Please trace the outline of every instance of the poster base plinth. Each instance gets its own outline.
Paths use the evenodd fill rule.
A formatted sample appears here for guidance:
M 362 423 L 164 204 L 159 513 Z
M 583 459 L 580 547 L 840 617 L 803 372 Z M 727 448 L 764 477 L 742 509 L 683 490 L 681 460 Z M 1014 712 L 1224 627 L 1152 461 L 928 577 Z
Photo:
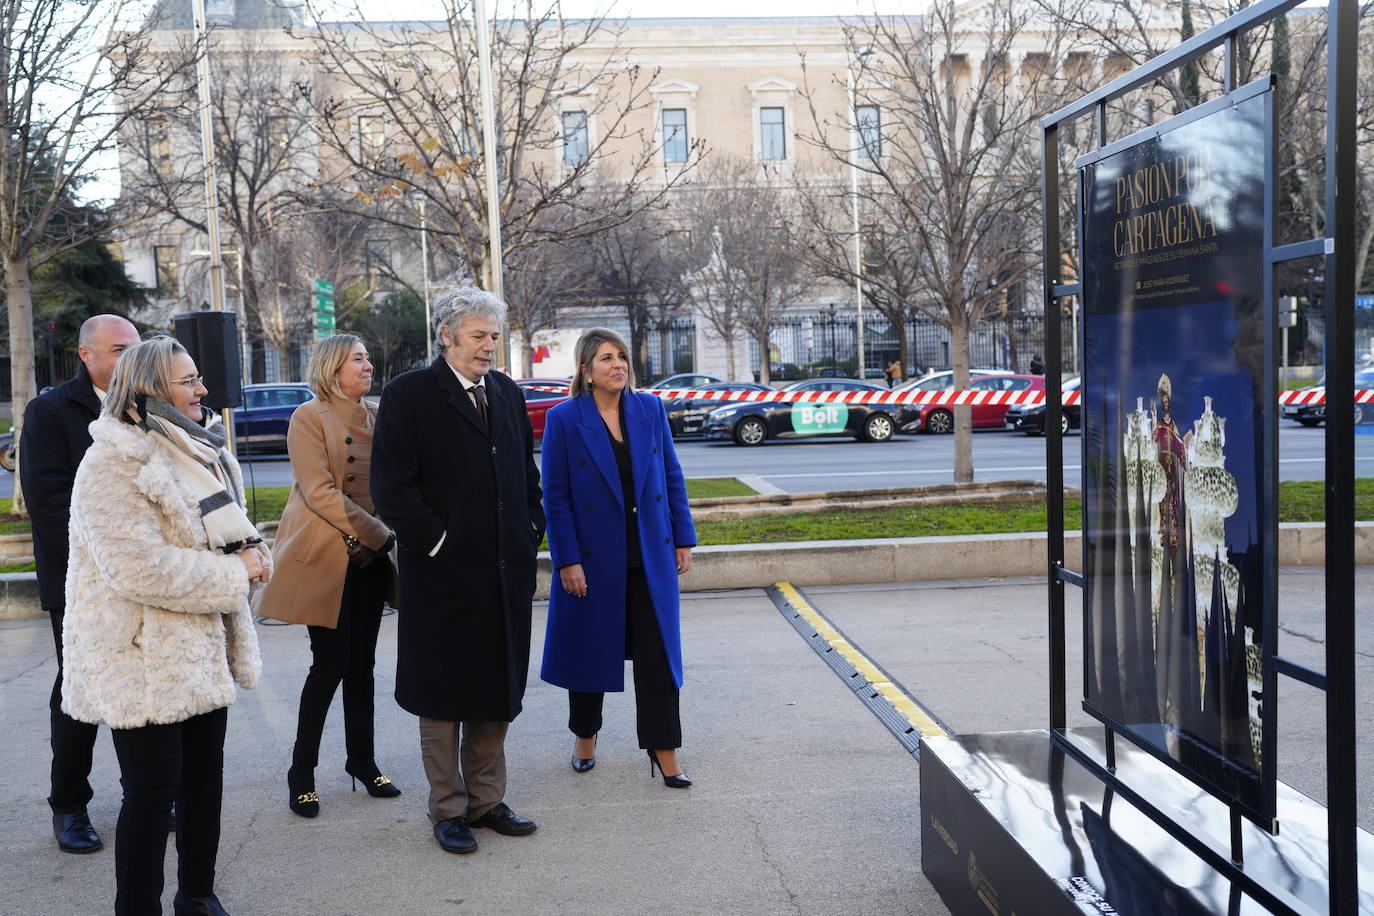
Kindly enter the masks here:
M 922 868 L 954 916 L 1124 914 L 1242 914 L 1271 912 L 1118 795 L 1091 770 L 1055 742 L 1047 730 L 922 739 L 920 772 Z M 1279 835 L 1271 835 L 1247 821 L 1242 827 L 1246 868 L 1295 913 L 1327 912 L 1326 808 L 1280 782 L 1278 789 Z M 1148 754 L 1120 740 L 1116 741 L 1116 776 L 1215 850 L 1229 854 L 1229 808 Z M 1062 736 L 1089 759 L 1105 763 L 1104 728 L 1070 729 Z M 1374 872 L 1360 868 L 1360 912 L 1374 912 Z M 1361 830 L 1358 846 L 1361 863 L 1374 863 L 1374 836 Z

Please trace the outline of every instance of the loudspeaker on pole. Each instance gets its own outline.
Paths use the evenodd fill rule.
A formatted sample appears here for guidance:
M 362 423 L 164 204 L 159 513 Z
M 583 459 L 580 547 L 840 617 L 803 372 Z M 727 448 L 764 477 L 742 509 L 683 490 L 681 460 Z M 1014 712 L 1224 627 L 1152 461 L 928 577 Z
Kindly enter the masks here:
M 216 410 L 240 406 L 243 402 L 241 378 L 241 367 L 236 312 L 204 310 L 174 315 L 174 337 L 185 347 L 197 366 L 208 392 L 202 400 L 204 406 Z

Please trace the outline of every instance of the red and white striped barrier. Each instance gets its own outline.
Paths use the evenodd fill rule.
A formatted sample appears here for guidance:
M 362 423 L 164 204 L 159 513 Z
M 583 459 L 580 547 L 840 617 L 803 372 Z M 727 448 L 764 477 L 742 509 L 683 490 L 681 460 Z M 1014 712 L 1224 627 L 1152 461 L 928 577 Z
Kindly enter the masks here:
M 794 391 L 745 391 L 673 389 L 639 389 L 644 392 L 668 399 L 790 403 L 831 403 L 963 406 L 1004 404 L 1039 405 L 1045 402 L 1044 390 L 1002 391 L 948 389 L 931 391 Z M 1326 398 L 1323 388 L 1282 392 L 1278 399 L 1280 405 L 1325 404 Z M 1355 403 L 1374 403 L 1374 389 L 1360 389 L 1355 392 Z M 1080 404 L 1081 391 L 1062 392 L 1062 404 L 1067 405 Z M 552 386 L 525 386 L 531 390 L 566 393 L 568 389 Z
M 791 403 L 898 404 L 934 404 L 954 406 L 992 404 L 1041 404 L 1044 399 L 1044 391 L 997 391 L 977 390 L 901 391 L 889 390 L 857 391 L 746 391 L 675 389 L 638 389 L 644 392 L 668 399 Z M 1079 391 L 1064 392 L 1064 404 L 1079 404 Z M 566 393 L 567 389 L 551 386 L 525 386 L 531 390 Z

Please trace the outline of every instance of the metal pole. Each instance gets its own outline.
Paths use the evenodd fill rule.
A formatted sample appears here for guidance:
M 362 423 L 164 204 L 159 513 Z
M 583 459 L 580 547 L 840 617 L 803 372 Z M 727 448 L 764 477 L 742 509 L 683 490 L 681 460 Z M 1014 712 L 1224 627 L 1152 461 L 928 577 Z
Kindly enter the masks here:
M 855 126 L 855 136 L 851 137 L 851 156 L 850 165 L 852 212 L 852 227 L 854 236 L 855 278 L 858 378 L 865 379 L 865 361 L 862 276 L 863 266 L 858 190 L 858 149 L 862 139 L 857 119 L 857 97 L 855 81 L 851 62 L 847 67 L 846 77 L 850 114 Z
M 1329 862 L 1329 913 L 1354 916 L 1358 908 L 1356 724 L 1354 451 L 1354 297 L 1358 279 L 1355 272 L 1356 124 L 1359 8 L 1355 0 L 1330 0 L 1328 10 L 1328 60 L 1325 296 L 1327 342 L 1337 342 L 1327 348 L 1326 473 L 1326 742 Z
M 490 292 L 504 300 L 502 258 L 501 218 L 497 171 L 499 163 L 495 129 L 495 107 L 489 30 L 486 12 L 486 0 L 474 0 L 474 12 L 479 62 L 479 83 L 481 95 L 483 144 L 483 162 L 485 177 L 489 247 L 488 265 L 491 284 Z M 501 336 L 503 361 L 509 370 L 511 362 L 508 323 Z
M 429 263 L 427 239 L 427 201 L 421 196 L 420 201 L 422 256 L 423 294 L 424 302 L 426 350 L 426 362 L 433 361 L 433 340 L 431 308 L 430 281 L 428 269 Z
M 200 49 L 197 65 L 197 83 L 200 112 L 201 145 L 205 180 L 206 220 L 208 239 L 211 307 L 218 312 L 225 309 L 225 299 L 223 269 L 219 235 L 217 186 L 213 140 L 211 81 L 209 62 L 209 39 L 204 0 L 194 0 L 193 7 L 196 36 Z
M 1281 328 L 1282 365 L 1280 379 L 1280 383 L 1283 390 L 1287 390 L 1288 384 L 1288 366 L 1289 328 L 1285 326 Z
M 200 45 L 197 66 L 197 83 L 200 119 L 202 155 L 205 176 L 206 220 L 210 264 L 209 275 L 211 306 L 214 311 L 223 311 L 225 307 L 224 277 L 218 219 L 218 199 L 213 140 L 211 78 L 209 61 L 210 43 L 204 0 L 193 0 L 193 16 L 197 41 Z M 220 411 L 227 437 L 226 446 L 231 454 L 235 452 L 233 411 L 227 406 Z
M 1053 289 L 1060 284 L 1061 246 L 1059 231 L 1059 138 L 1057 124 L 1043 130 L 1041 156 L 1044 312 L 1046 319 L 1045 433 L 1046 448 L 1048 605 L 1049 726 L 1050 730 L 1062 730 L 1067 726 L 1066 631 L 1064 582 L 1057 574 L 1065 566 L 1063 485 L 1063 443 L 1060 431 L 1062 408 L 1062 318 L 1059 299 Z

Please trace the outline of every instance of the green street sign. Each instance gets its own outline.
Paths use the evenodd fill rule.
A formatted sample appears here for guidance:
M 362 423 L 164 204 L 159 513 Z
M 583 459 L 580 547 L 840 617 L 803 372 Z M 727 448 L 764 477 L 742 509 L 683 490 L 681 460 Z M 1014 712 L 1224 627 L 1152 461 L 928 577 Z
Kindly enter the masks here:
M 317 297 L 327 297 L 333 300 L 334 294 L 334 283 L 321 279 L 314 279 L 314 289 Z

